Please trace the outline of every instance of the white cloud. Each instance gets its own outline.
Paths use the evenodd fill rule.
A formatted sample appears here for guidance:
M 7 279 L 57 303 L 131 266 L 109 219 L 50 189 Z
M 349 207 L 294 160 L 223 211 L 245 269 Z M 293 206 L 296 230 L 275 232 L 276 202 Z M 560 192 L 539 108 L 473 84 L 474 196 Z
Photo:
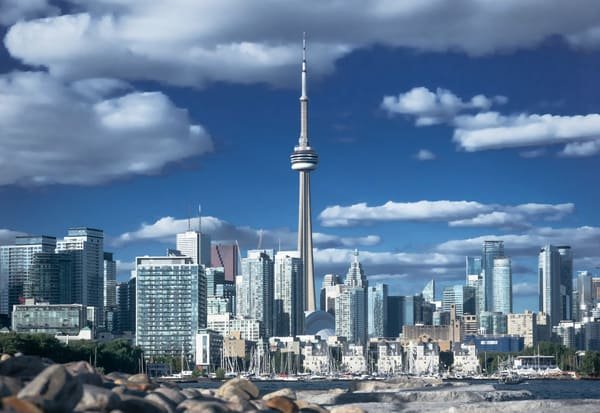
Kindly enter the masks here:
M 15 237 L 22 235 L 26 235 L 25 233 L 17 231 L 15 231 L 7 229 L 0 229 L 0 245 L 9 245 L 14 243 L 15 241 Z
M 436 247 L 437 251 L 450 254 L 479 254 L 484 240 L 503 240 L 508 256 L 537 256 L 539 248 L 547 244 L 560 245 L 570 245 L 577 256 L 600 256 L 600 227 L 582 226 L 580 227 L 556 228 L 549 227 L 533 228 L 522 234 L 493 234 L 464 239 L 446 241 Z
M 65 83 L 43 72 L 13 72 L 0 76 L 0 128 L 2 135 L 0 142 L 0 185 L 15 184 L 95 184 L 130 175 L 157 173 L 168 164 L 205 153 L 212 150 L 212 140 L 201 125 L 191 123 L 187 110 L 178 108 L 161 92 L 132 92 L 127 84 L 109 79 L 88 79 L 71 84 Z
M 537 283 L 522 282 L 518 282 L 513 284 L 513 296 L 536 296 L 539 294 L 538 287 Z
M 2 0 L 0 3 L 0 25 L 8 26 L 20 20 L 27 19 L 35 17 L 53 15 L 59 12 L 58 8 L 51 6 L 47 0 Z
M 71 77 L 115 77 L 129 79 L 150 79 L 173 84 L 198 86 L 210 81 L 279 83 L 297 69 L 299 34 L 306 29 L 311 38 L 311 66 L 317 74 L 331 71 L 336 60 L 353 50 L 375 44 L 431 51 L 462 51 L 474 55 L 532 47 L 551 36 L 566 36 L 572 44 L 577 44 L 577 37 L 597 26 L 599 18 L 595 0 L 581 0 L 576 7 L 561 0 L 504 0 L 501 5 L 484 0 L 465 0 L 450 4 L 442 1 L 424 2 L 417 0 L 398 2 L 389 0 L 320 2 L 265 0 L 258 5 L 243 0 L 215 1 L 176 0 L 158 1 L 131 0 L 127 2 L 108 0 L 86 1 L 72 0 L 80 14 L 20 22 L 9 29 L 5 43 L 11 54 L 29 64 L 49 67 L 52 73 Z M 12 0 L 9 4 L 14 8 L 19 2 Z M 346 30 L 359 26 L 362 30 Z
M 530 221 L 543 220 L 557 220 L 573 212 L 575 206 L 571 203 L 557 204 L 538 204 L 532 203 L 513 206 L 508 206 L 493 204 L 485 204 L 473 201 L 452 201 L 448 200 L 434 201 L 421 200 L 416 202 L 397 202 L 389 201 L 382 205 L 376 206 L 370 206 L 365 203 L 360 203 L 347 206 L 331 206 L 324 209 L 319 215 L 319 219 L 324 226 L 350 226 L 375 222 L 398 221 L 448 221 L 450 226 L 498 226 L 503 227 L 526 226 Z
M 522 114 L 507 116 L 501 115 L 495 112 L 485 112 L 474 115 L 461 115 L 454 118 L 455 129 L 453 139 L 461 148 L 469 152 L 493 149 L 535 146 L 574 142 L 600 138 L 600 114 L 594 114 L 570 116 L 527 114 Z
M 258 244 L 260 231 L 262 231 L 262 248 L 277 248 L 281 244 L 282 248 L 295 248 L 297 244 L 297 236 L 295 232 L 285 228 L 260 230 L 245 226 L 237 226 L 215 217 L 209 216 L 202 216 L 202 231 L 210 235 L 213 241 L 230 241 L 237 240 L 242 249 L 257 248 Z M 124 233 L 112 240 L 112 244 L 116 246 L 142 241 L 156 241 L 174 244 L 176 234 L 187 230 L 190 221 L 193 229 L 197 227 L 197 218 L 187 219 L 178 219 L 168 216 L 161 218 L 150 224 L 143 223 L 138 230 Z M 375 234 L 362 237 L 343 237 L 315 232 L 312 237 L 315 245 L 323 248 L 334 247 L 350 247 L 373 246 L 381 243 L 381 238 Z
M 564 148 L 560 153 L 561 156 L 570 157 L 585 157 L 592 156 L 596 155 L 600 153 L 600 139 L 596 140 L 583 142 L 575 142 L 567 144 Z
M 388 114 L 393 115 L 402 114 L 417 117 L 415 122 L 417 126 L 427 126 L 445 122 L 452 119 L 460 112 L 467 110 L 487 110 L 491 107 L 493 103 L 505 103 L 507 98 L 500 96 L 489 98 L 483 95 L 476 95 L 466 102 L 448 90 L 439 88 L 434 92 L 424 87 L 416 87 L 406 93 L 402 93 L 397 96 L 384 96 L 381 106 Z
M 415 156 L 415 158 L 421 161 L 433 160 L 436 159 L 436 155 L 432 152 L 430 150 L 424 149 L 420 149 Z
M 378 266 L 387 265 L 407 267 L 431 267 L 464 265 L 464 257 L 462 256 L 437 252 L 416 253 L 402 252 L 382 252 L 360 251 L 359 256 L 360 262 L 366 266 Z M 349 265 L 353 258 L 354 250 L 341 248 L 329 248 L 321 249 L 315 248 L 314 255 L 315 264 L 324 265 Z

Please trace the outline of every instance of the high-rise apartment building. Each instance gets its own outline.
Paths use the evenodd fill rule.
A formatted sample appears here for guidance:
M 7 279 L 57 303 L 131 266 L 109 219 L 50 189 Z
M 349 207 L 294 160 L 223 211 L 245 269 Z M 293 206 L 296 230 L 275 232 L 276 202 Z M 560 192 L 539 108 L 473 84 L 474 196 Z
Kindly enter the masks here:
M 104 252 L 103 257 L 104 264 L 103 269 L 104 277 L 103 275 L 104 283 L 104 307 L 114 307 L 116 304 L 116 279 L 117 269 L 116 262 L 113 258 L 113 254 L 109 252 Z
M 190 230 L 176 235 L 176 249 L 180 251 L 185 256 L 192 258 L 193 263 L 204 265 L 208 267 L 211 266 L 211 241 L 209 235 L 196 231 Z
M 56 246 L 56 238 L 47 236 L 18 236 L 15 240 L 15 245 L 0 246 L 0 313 L 8 316 L 12 311 L 13 305 L 20 304 L 24 299 L 24 286 L 29 274 L 30 268 L 37 253 L 53 253 Z
M 561 320 L 565 320 L 571 318 L 572 282 L 572 258 L 570 247 L 564 246 L 557 247 L 552 245 L 545 245 L 540 251 L 538 264 L 539 278 L 539 309 L 548 315 L 552 326 L 558 325 Z
M 524 345 L 527 347 L 531 347 L 537 344 L 538 339 L 537 334 L 537 324 L 536 313 L 532 313 L 531 311 L 526 311 L 523 313 L 513 313 L 507 315 L 507 334 L 520 336 L 524 337 Z
M 354 343 L 363 344 L 367 342 L 367 314 L 366 310 L 367 302 L 367 290 L 368 286 L 366 276 L 358 258 L 358 251 L 354 251 L 354 257 L 346 276 L 342 292 L 336 299 L 335 304 L 335 329 L 336 335 L 346 337 L 349 342 Z
M 298 251 L 280 251 L 275 255 L 274 270 L 274 319 L 275 323 L 274 328 L 274 335 L 279 336 L 294 336 L 303 334 L 304 315 L 303 282 L 303 277 L 302 260 Z
M 104 257 L 103 250 L 104 238 L 103 231 L 97 229 L 82 227 L 70 228 L 66 237 L 62 240 L 57 241 L 56 252 L 67 252 L 72 256 L 73 262 L 73 272 L 72 301 L 73 303 L 96 307 L 99 314 L 103 314 L 104 294 Z
M 493 277 L 493 265 L 495 258 L 504 257 L 504 245 L 503 241 L 493 241 L 487 240 L 483 242 L 481 262 L 482 276 L 482 284 L 483 294 L 482 301 L 483 307 L 482 311 L 493 311 L 493 290 L 494 286 Z
M 590 311 L 593 306 L 592 281 L 592 275 L 590 271 L 578 271 L 576 281 L 577 282 L 578 300 L 577 305 L 579 312 L 582 316 L 587 315 L 588 311 Z
M 510 258 L 504 257 L 498 257 L 493 259 L 493 292 L 492 311 L 507 314 L 512 313 L 512 275 L 511 262 Z
M 198 330 L 206 327 L 206 282 L 203 267 L 187 256 L 164 256 L 160 257 L 136 257 L 136 344 L 142 348 L 146 357 L 169 355 L 178 358 L 183 351 L 191 361 L 195 352 L 195 336 Z
M 40 252 L 35 254 L 27 275 L 23 288 L 23 297 L 33 299 L 51 304 L 68 304 L 73 302 L 72 296 L 73 296 L 72 286 L 73 278 L 73 260 L 71 254 L 67 252 L 58 253 L 50 252 Z
M 274 263 L 274 250 L 249 250 L 246 258 L 243 258 L 241 264 L 242 269 L 241 287 L 235 291 L 241 291 L 240 310 L 242 316 L 258 320 L 262 323 L 267 337 L 273 336 L 273 307 Z
M 211 246 L 211 267 L 220 267 L 224 268 L 224 276 L 226 281 L 231 282 L 235 282 L 235 276 L 240 274 L 239 271 L 239 250 L 237 244 L 230 244 L 216 243 Z
M 378 283 L 374 286 L 368 287 L 367 302 L 367 319 L 368 337 L 385 337 L 386 332 L 385 331 L 387 325 L 388 295 L 388 284 Z

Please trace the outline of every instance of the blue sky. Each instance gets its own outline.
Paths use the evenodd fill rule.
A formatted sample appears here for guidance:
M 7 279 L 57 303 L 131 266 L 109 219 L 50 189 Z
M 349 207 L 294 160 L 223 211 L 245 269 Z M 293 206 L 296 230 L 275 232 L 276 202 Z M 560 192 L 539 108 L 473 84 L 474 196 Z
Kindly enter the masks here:
M 294 248 L 297 219 L 297 175 L 290 170 L 289 155 L 299 135 L 299 77 L 302 30 L 308 32 L 310 119 L 309 136 L 322 161 L 312 179 L 316 274 L 346 273 L 352 248 L 360 248 L 363 265 L 372 282 L 387 282 L 394 293 L 415 294 L 433 277 L 440 287 L 464 281 L 464 255 L 477 253 L 483 239 L 502 239 L 513 261 L 515 310 L 537 309 L 537 253 L 544 242 L 573 245 L 576 271 L 600 266 L 600 225 L 597 182 L 600 147 L 600 104 L 597 100 L 600 35 L 600 6 L 595 2 L 507 1 L 500 5 L 474 0 L 455 2 L 427 1 L 346 3 L 334 2 L 266 2 L 252 6 L 246 2 L 151 2 L 8 0 L 0 5 L 0 211 L 0 242 L 9 243 L 17 233 L 41 233 L 63 237 L 68 227 L 84 225 L 105 229 L 107 246 L 121 262 L 120 277 L 125 278 L 136 255 L 163 253 L 201 202 L 204 228 L 217 240 L 238 239 L 243 248 L 256 248 L 259 228 L 264 230 L 264 247 Z

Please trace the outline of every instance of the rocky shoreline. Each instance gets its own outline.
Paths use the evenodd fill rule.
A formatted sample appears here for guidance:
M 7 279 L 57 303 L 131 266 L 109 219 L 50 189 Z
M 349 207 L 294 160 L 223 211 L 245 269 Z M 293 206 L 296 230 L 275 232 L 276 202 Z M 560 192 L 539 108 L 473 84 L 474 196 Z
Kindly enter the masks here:
M 516 412 L 525 410 L 559 412 L 574 406 L 582 413 L 597 411 L 597 400 L 535 400 L 532 394 L 525 390 L 496 390 L 489 384 L 473 385 L 443 382 L 435 379 L 401 378 L 384 382 L 357 382 L 350 389 L 310 390 L 294 390 L 286 388 L 262 395 L 256 385 L 249 380 L 237 378 L 225 382 L 217 389 L 181 388 L 176 383 L 151 381 L 145 374 L 130 375 L 121 373 L 100 374 L 86 361 L 58 364 L 39 357 L 2 355 L 0 363 L 0 386 L 1 412 L 34 413 L 92 412 L 129 413 L 147 412 L 152 413 L 197 413 L 256 412 L 293 413 L 297 412 L 334 413 L 387 412 L 488 412 L 501 411 Z

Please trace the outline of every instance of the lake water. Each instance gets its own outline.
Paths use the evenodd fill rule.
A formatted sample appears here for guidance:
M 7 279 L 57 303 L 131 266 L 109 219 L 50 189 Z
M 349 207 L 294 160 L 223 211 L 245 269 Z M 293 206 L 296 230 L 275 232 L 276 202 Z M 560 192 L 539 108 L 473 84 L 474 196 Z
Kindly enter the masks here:
M 474 384 L 492 384 L 496 390 L 528 390 L 538 399 L 600 399 L 600 381 L 588 380 L 531 380 L 518 384 L 511 385 L 499 384 L 495 381 L 477 380 L 468 382 Z M 319 380 L 315 381 L 256 381 L 254 382 L 260 390 L 262 395 L 285 387 L 300 391 L 313 390 L 321 390 L 325 391 L 335 388 L 347 389 L 354 385 L 352 381 L 338 381 Z M 215 381 L 202 381 L 204 382 L 186 384 L 181 387 L 218 388 L 222 383 Z M 425 392 L 430 389 L 424 389 Z

